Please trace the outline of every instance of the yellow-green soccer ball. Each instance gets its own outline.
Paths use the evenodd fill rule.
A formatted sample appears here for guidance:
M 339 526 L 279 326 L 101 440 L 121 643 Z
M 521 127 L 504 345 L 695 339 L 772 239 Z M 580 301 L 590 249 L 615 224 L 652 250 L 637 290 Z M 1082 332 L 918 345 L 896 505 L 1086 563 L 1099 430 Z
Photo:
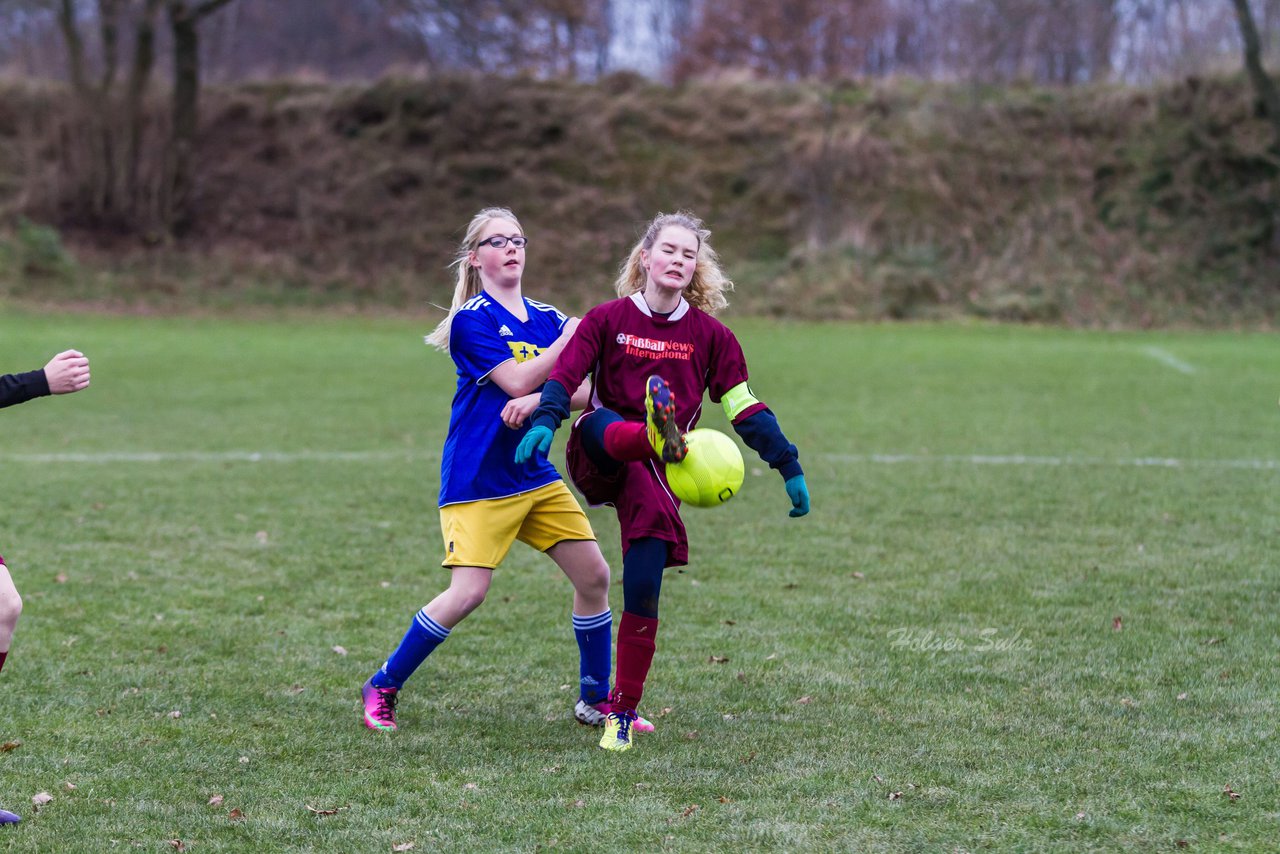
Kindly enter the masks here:
M 709 428 L 697 428 L 684 435 L 689 450 L 684 461 L 666 465 L 667 481 L 673 492 L 682 502 L 699 507 L 716 507 L 726 502 L 740 490 L 744 479 L 744 464 L 742 456 L 735 442 L 725 434 Z

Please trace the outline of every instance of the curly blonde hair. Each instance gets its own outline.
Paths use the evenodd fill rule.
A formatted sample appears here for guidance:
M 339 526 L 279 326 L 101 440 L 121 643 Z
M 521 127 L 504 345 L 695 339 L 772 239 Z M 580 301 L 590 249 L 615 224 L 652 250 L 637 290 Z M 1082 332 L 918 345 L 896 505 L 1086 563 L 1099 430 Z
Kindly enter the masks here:
M 713 315 L 728 305 L 726 294 L 734 287 L 721 268 L 718 255 L 709 242 L 711 232 L 698 217 L 687 211 L 681 211 L 671 214 L 659 214 L 647 226 L 642 237 L 621 267 L 614 288 L 621 298 L 644 290 L 648 274 L 642 263 L 642 253 L 652 249 L 663 228 L 676 225 L 697 235 L 699 247 L 692 279 L 682 294 L 691 305 Z
M 425 339 L 426 343 L 443 351 L 448 351 L 451 323 L 459 308 L 484 289 L 478 269 L 469 263 L 471 254 L 478 249 L 480 233 L 490 221 L 497 219 L 510 220 L 523 234 L 523 229 L 515 215 L 508 209 L 500 207 L 489 207 L 478 212 L 471 220 L 450 267 L 456 269 L 456 286 L 448 314 Z

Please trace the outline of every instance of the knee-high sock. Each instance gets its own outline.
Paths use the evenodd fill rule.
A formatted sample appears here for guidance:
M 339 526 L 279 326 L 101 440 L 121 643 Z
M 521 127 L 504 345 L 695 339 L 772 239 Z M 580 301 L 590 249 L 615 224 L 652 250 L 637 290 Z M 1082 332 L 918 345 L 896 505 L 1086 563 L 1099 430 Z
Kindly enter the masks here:
M 635 712 L 640 701 L 656 647 L 656 637 L 659 621 L 655 618 L 646 618 L 624 611 L 619 626 L 617 646 L 617 671 L 615 687 L 611 700 L 614 711 Z
M 416 615 L 400 644 L 379 670 L 371 679 L 373 686 L 381 688 L 402 688 L 404 683 L 436 647 L 449 636 L 450 630 L 441 625 L 427 615 L 424 607 Z
M 608 700 L 611 663 L 612 610 L 606 610 L 599 614 L 588 616 L 572 615 L 572 623 L 580 654 L 580 699 L 591 706 Z
M 646 425 L 641 422 L 617 421 L 608 425 L 603 432 L 603 447 L 612 458 L 621 461 L 649 460 L 656 455 L 648 439 Z

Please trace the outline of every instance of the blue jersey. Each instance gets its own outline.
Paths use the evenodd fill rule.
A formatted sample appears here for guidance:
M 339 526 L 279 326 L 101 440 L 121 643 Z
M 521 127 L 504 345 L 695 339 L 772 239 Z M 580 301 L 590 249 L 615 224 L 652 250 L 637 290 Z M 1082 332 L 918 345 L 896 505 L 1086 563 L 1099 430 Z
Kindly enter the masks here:
M 557 469 L 543 457 L 519 466 L 514 461 L 516 448 L 530 425 L 514 430 L 502 423 L 501 411 L 510 398 L 489 376 L 496 367 L 512 358 L 521 363 L 536 356 L 556 341 L 568 317 L 552 306 L 524 298 L 528 321 L 524 323 L 483 291 L 462 305 L 452 320 L 450 334 L 450 352 L 457 368 L 457 385 L 452 405 L 449 429 L 443 451 L 439 505 L 505 497 L 529 491 L 561 479 Z

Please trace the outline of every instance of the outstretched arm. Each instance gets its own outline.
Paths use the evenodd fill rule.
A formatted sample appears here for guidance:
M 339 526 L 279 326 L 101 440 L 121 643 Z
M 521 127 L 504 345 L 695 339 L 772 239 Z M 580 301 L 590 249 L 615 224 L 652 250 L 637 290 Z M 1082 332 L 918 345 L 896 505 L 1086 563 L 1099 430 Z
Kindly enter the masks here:
M 520 397 L 511 399 L 505 405 L 501 414 L 501 418 L 506 426 L 517 430 L 541 403 L 541 392 L 536 392 Z M 589 378 L 581 384 L 576 392 L 572 395 L 570 407 L 572 411 L 578 411 L 584 409 L 590 401 L 592 392 L 592 385 Z
M 582 331 L 573 338 L 542 389 L 540 404 L 529 418 L 530 428 L 517 447 L 515 462 L 521 464 L 549 453 L 554 432 L 569 414 L 587 381 L 588 375 L 597 358 L 598 320 L 594 310 L 584 317 Z M 572 395 L 569 390 L 570 386 L 576 390 Z
M 21 403 L 34 398 L 54 394 L 65 394 L 81 390 L 89 385 L 89 361 L 80 351 L 70 350 L 58 354 L 51 359 L 44 369 L 23 373 L 0 376 L 0 408 Z
M 565 323 L 557 340 L 537 356 L 520 363 L 512 359 L 495 367 L 489 375 L 490 380 L 500 387 L 510 398 L 518 398 L 534 393 L 547 379 L 558 359 L 579 324 L 578 318 L 570 318 Z
M 789 442 L 781 430 L 775 415 L 751 393 L 745 382 L 724 393 L 722 404 L 735 430 L 744 442 L 783 477 L 785 488 L 792 505 L 789 515 L 796 518 L 805 515 L 810 511 L 810 499 L 802 468 L 798 459 L 798 451 L 795 445 Z

